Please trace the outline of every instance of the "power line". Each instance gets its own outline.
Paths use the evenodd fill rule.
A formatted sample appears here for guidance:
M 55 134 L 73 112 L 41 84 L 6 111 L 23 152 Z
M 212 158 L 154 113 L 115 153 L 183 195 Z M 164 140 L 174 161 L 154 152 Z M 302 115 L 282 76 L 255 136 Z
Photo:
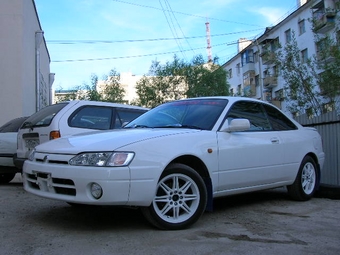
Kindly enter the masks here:
M 163 6 L 162 4 L 162 0 L 159 0 L 159 2 L 162 8 L 163 13 L 165 17 L 169 27 L 174 38 L 178 38 L 178 37 L 175 26 L 174 25 L 171 18 L 171 16 L 169 13 L 169 19 L 166 12 L 166 11 Z M 185 58 L 185 54 L 183 50 L 182 51 L 182 46 L 179 40 L 175 40 L 178 47 L 184 58 Z M 169 21 L 170 19 L 171 23 Z
M 118 2 L 122 3 L 136 6 L 140 7 L 153 9 L 158 10 L 162 10 L 163 9 L 155 7 L 146 5 L 138 4 L 125 1 L 119 0 L 113 0 L 114 2 Z M 210 20 L 214 20 L 224 22 L 238 24 L 250 26 L 253 26 L 262 27 L 258 25 L 244 23 L 231 21 L 215 18 L 213 18 L 209 17 Z M 196 17 L 206 19 L 206 17 L 198 15 L 181 12 L 177 11 L 172 11 L 175 13 L 183 15 Z
M 116 40 L 47 40 L 45 41 L 49 44 L 94 44 L 101 43 L 106 44 L 119 43 L 123 43 L 144 42 L 160 41 L 179 40 L 184 40 L 193 39 L 204 38 L 207 36 L 205 35 L 203 36 L 179 37 L 175 38 L 160 38 L 140 39 L 136 39 Z M 211 37 L 226 36 L 237 34 L 252 32 L 253 32 L 265 29 L 264 28 L 260 28 L 258 29 L 250 30 L 234 32 L 219 34 L 211 35 Z
M 201 48 L 189 49 L 180 51 L 176 51 L 160 53 L 154 53 L 137 55 L 129 56 L 107 57 L 109 58 L 98 58 L 80 59 L 76 59 L 60 60 L 50 61 L 56 63 L 72 62 L 76 62 L 95 61 L 110 60 L 119 59 L 138 58 L 142 57 L 146 57 L 162 55 L 173 54 L 178 53 L 183 51 L 187 51 L 196 50 L 206 49 L 206 47 L 199 47 Z M 229 46 L 230 45 L 236 44 L 239 42 L 237 41 L 233 41 L 235 42 L 225 43 L 214 45 L 214 47 L 225 45 Z

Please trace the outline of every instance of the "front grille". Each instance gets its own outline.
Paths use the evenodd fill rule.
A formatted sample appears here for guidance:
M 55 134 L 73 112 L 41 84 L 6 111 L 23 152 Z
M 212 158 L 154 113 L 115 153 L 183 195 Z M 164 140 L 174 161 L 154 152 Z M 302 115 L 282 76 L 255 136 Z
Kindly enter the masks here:
M 71 179 L 56 178 L 52 178 L 49 173 L 37 172 L 36 173 L 30 174 L 26 174 L 25 173 L 28 186 L 33 189 L 38 190 L 45 192 L 59 194 L 63 195 L 76 196 L 76 191 L 74 183 Z

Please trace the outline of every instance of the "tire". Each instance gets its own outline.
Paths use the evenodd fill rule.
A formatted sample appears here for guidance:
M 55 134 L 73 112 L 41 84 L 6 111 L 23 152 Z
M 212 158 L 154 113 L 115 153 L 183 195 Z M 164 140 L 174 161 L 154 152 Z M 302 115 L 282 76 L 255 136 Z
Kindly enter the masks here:
M 172 164 L 163 172 L 157 185 L 155 196 L 150 206 L 141 208 L 141 210 L 145 218 L 154 226 L 160 229 L 173 230 L 177 230 L 187 228 L 198 220 L 205 210 L 207 202 L 207 190 L 203 180 L 199 174 L 195 170 L 188 166 L 181 164 Z
M 0 184 L 6 184 L 13 180 L 16 174 L 17 173 L 0 173 Z
M 287 187 L 288 193 L 291 197 L 293 199 L 299 201 L 306 201 L 312 198 L 316 190 L 317 185 L 319 181 L 319 175 L 316 164 L 312 157 L 308 156 L 306 156 L 303 160 L 301 164 L 296 178 L 293 184 L 288 186 Z

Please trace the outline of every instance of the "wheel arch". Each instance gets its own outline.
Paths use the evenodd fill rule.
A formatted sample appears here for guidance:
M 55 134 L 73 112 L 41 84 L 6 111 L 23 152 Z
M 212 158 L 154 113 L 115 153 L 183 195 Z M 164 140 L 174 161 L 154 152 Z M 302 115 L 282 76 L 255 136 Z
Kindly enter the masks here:
M 208 198 L 206 210 L 208 211 L 212 211 L 213 209 L 213 192 L 212 183 L 209 171 L 207 167 L 203 161 L 197 157 L 192 155 L 183 155 L 181 156 L 176 158 L 172 160 L 169 164 L 169 165 L 175 163 L 180 163 L 188 166 L 194 169 L 202 178 L 206 186 L 207 191 L 208 195 Z

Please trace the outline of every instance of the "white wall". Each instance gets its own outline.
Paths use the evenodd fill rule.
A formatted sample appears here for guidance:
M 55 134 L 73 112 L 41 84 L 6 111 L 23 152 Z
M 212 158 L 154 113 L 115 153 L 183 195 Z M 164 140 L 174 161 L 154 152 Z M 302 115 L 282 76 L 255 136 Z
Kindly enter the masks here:
M 33 0 L 17 0 L 5 1 L 1 0 L 0 3 L 0 84 L 1 91 L 0 96 L 0 125 L 14 118 L 22 116 L 27 116 L 33 114 L 36 110 L 36 83 L 35 32 L 41 30 L 39 21 L 34 2 Z M 49 80 L 50 67 L 49 66 L 50 60 L 44 40 L 40 48 L 40 58 L 41 74 L 44 79 Z M 48 98 L 48 95 L 43 96 Z

